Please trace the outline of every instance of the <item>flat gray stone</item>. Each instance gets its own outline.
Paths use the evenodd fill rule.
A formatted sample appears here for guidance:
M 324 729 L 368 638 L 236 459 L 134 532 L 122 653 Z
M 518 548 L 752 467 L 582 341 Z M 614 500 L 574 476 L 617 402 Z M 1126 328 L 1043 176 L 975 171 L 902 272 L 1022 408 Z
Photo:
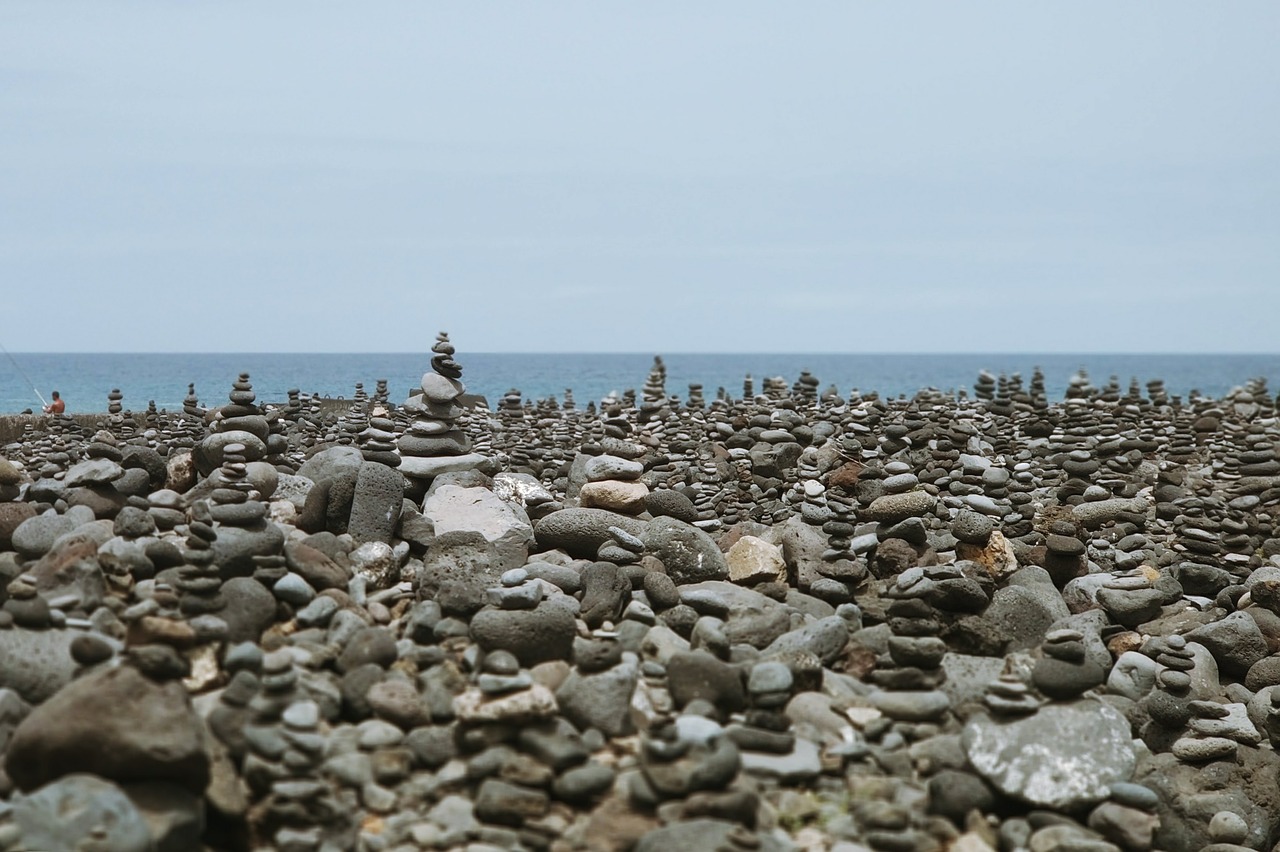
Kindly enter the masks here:
M 1046 705 L 1030 716 L 1008 721 L 975 714 L 963 729 L 962 744 L 971 766 L 1000 792 L 1035 806 L 1063 811 L 1072 810 L 1108 798 L 1110 785 L 1129 780 L 1136 764 L 1129 723 L 1121 713 L 1106 703 L 1090 700 Z

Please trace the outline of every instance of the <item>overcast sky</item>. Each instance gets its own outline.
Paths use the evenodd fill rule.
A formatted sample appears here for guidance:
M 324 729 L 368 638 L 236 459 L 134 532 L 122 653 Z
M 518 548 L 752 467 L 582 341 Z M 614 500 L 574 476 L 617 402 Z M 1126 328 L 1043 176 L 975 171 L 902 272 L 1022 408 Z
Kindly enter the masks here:
M 1276 352 L 1280 344 L 1280 5 L 1274 2 L 924 3 L 368 3 L 56 2 L 0 2 L 0 342 L 11 351 L 424 351 L 440 328 L 469 351 Z

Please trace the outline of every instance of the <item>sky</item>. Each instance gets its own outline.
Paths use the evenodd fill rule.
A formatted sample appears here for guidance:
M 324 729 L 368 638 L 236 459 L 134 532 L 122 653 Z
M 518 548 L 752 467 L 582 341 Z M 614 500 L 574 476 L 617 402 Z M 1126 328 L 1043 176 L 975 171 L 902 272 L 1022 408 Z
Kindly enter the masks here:
M 823 352 L 1280 352 L 1280 4 L 1169 2 L 644 2 L 57 2 L 0 2 L 0 343 L 12 352 L 424 351 L 443 328 L 463 351 Z

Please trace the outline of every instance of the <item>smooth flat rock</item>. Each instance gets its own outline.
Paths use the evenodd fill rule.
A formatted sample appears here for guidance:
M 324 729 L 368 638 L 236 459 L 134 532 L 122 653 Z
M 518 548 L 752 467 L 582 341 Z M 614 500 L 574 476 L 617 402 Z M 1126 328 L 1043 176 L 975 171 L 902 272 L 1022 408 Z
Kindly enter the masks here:
M 1129 780 L 1136 763 L 1129 723 L 1121 713 L 1104 702 L 1083 700 L 1045 705 L 1030 716 L 1007 721 L 976 714 L 964 727 L 962 738 L 965 755 L 977 772 L 1001 792 L 1035 806 L 1068 811 L 1108 798 L 1110 784 Z

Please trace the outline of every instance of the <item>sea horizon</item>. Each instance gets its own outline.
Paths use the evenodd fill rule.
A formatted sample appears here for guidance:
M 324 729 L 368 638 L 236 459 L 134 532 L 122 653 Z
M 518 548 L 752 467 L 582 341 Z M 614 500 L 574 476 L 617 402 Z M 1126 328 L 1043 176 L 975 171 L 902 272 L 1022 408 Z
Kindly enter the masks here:
M 703 396 L 711 401 L 723 387 L 727 395 L 740 399 L 748 375 L 759 394 L 765 378 L 781 377 L 790 385 L 805 371 L 818 379 L 820 392 L 833 386 L 841 397 L 856 391 L 895 397 L 926 389 L 970 394 L 980 371 L 1030 380 L 1035 368 L 1043 372 L 1048 399 L 1060 399 L 1075 373 L 1083 368 L 1094 386 L 1103 386 L 1114 376 L 1124 390 L 1135 379 L 1145 394 L 1147 381 L 1162 379 L 1170 395 L 1185 395 L 1193 391 L 1216 398 L 1254 378 L 1280 385 L 1280 353 L 1105 353 L 1083 352 L 974 353 L 572 352 L 487 352 L 458 350 L 468 391 L 485 398 L 491 408 L 510 390 L 519 390 L 524 399 L 563 399 L 568 388 L 579 406 L 643 387 L 657 357 L 666 369 L 665 394 L 686 400 L 691 384 L 701 384 Z M 403 401 L 430 367 L 430 351 L 405 352 L 90 352 L 9 352 L 0 365 L 0 414 L 39 409 L 54 389 L 59 391 L 70 411 L 105 412 L 108 392 L 118 387 L 127 410 L 144 410 L 152 400 L 159 409 L 179 409 L 192 382 L 203 407 L 221 405 L 239 373 L 248 372 L 260 402 L 283 403 L 292 388 L 309 395 L 341 399 L 353 397 L 357 381 L 371 394 L 378 379 L 387 379 L 391 401 Z

